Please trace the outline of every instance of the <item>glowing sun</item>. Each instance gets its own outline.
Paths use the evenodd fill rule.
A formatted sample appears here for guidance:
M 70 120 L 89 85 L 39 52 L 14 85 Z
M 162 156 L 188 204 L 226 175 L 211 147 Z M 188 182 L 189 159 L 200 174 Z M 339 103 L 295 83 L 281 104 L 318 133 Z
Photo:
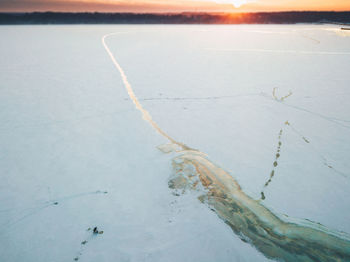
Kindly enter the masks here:
M 230 2 L 237 8 L 241 6 L 246 3 L 248 2 L 245 0 L 231 0 Z
M 238 8 L 244 4 L 245 4 L 250 0 L 212 0 L 215 2 L 221 4 L 230 4 L 237 8 Z

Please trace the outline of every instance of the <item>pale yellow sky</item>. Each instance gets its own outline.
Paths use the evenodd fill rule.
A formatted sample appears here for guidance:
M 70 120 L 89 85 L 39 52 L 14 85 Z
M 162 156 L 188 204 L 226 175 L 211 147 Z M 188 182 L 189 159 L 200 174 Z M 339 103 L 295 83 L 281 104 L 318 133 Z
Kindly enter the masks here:
M 113 12 L 172 12 L 195 11 L 224 11 L 228 12 L 265 11 L 289 11 L 294 10 L 299 11 L 303 10 L 328 11 L 350 11 L 350 0 L 332 0 L 328 1 L 324 0 L 0 0 L 0 11 L 73 11 L 71 12 L 86 11 Z

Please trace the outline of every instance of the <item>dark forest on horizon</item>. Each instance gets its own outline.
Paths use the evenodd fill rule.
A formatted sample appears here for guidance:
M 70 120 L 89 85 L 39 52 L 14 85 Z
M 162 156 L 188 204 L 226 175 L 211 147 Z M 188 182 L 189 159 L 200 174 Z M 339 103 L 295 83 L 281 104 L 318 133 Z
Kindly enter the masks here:
M 303 12 L 268 12 L 246 13 L 197 13 L 193 12 L 185 13 L 102 13 L 97 12 L 93 13 L 45 12 L 19 13 L 0 13 L 0 24 L 4 25 L 27 24 L 284 24 L 307 23 L 327 23 L 350 24 L 350 11 L 344 12 L 320 12 L 307 11 Z

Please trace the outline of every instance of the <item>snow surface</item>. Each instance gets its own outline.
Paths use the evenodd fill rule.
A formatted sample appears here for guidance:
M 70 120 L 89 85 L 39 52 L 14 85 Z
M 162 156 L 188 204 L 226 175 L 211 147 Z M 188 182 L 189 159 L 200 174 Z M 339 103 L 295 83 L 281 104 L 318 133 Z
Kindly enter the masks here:
M 114 32 L 121 32 L 105 40 L 123 68 L 139 100 L 162 129 L 175 139 L 208 154 L 210 159 L 231 173 L 249 195 L 259 200 L 262 189 L 266 197 L 262 203 L 277 213 L 318 222 L 331 229 L 350 233 L 350 152 L 350 38 L 338 32 L 336 26 L 319 25 L 181 26 L 0 26 L 0 176 L 0 261 L 73 261 L 77 257 L 81 261 L 264 261 L 268 260 L 250 245 L 241 241 L 217 215 L 198 201 L 192 192 L 176 197 L 168 187 L 168 180 L 172 173 L 171 156 L 163 153 L 156 147 L 168 142 L 145 122 L 129 98 L 120 76 L 101 43 L 102 35 Z M 281 129 L 281 152 L 272 182 L 264 188 L 273 167 Z M 105 232 L 95 236 L 86 229 L 95 227 Z M 292 95 L 281 102 L 272 95 L 274 87 L 278 98 L 285 96 L 291 91 Z

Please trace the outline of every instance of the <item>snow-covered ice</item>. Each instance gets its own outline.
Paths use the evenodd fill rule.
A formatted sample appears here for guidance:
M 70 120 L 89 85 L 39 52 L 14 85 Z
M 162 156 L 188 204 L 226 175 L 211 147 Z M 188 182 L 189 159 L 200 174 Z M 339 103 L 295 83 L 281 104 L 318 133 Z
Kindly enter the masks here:
M 212 211 L 198 200 L 195 191 L 176 196 L 167 183 L 174 172 L 171 165 L 172 154 L 165 154 L 156 148 L 169 142 L 144 121 L 126 92 L 124 83 L 101 42 L 103 35 L 117 33 L 105 39 L 111 52 L 121 65 L 139 101 L 166 134 L 180 142 L 207 154 L 210 160 L 229 172 L 251 198 L 259 200 L 263 191 L 265 199 L 259 201 L 275 213 L 297 221 L 308 220 L 317 222 L 332 230 L 350 233 L 350 165 L 348 161 L 350 154 L 350 73 L 350 37 L 339 32 L 337 27 L 327 25 L 151 26 L 0 26 L 0 172 L 2 180 L 0 187 L 0 261 L 72 261 L 77 258 L 81 261 L 263 261 L 268 260 L 250 244 L 244 242 Z M 94 236 L 87 229 L 96 226 L 105 232 Z M 275 174 L 265 188 L 272 170 Z M 280 141 L 280 157 L 275 158 Z

